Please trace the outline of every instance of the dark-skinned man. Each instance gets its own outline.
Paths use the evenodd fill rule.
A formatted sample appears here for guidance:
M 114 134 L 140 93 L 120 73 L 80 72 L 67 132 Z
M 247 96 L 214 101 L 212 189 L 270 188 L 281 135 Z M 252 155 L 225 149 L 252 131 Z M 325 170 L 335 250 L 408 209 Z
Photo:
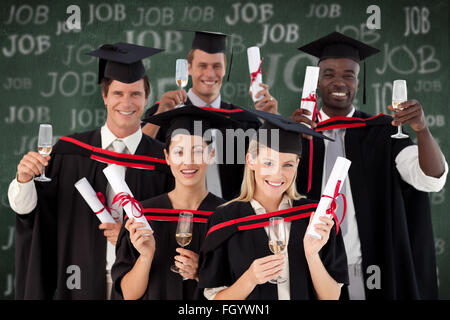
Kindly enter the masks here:
M 399 105 L 402 110 L 394 113 L 393 118 L 385 115 L 373 116 L 355 109 L 353 102 L 359 86 L 360 61 L 378 52 L 378 50 L 356 40 L 335 32 L 298 49 L 319 58 L 320 71 L 318 84 L 322 105 L 319 115 L 320 122 L 316 123 L 305 117 L 310 112 L 298 109 L 291 115 L 291 119 L 308 124 L 332 137 L 336 141 L 323 143 L 317 139 L 304 143 L 305 154 L 299 168 L 298 185 L 300 191 L 315 199 L 319 199 L 332 167 L 337 156 L 343 156 L 352 161 L 348 176 L 342 189 L 346 197 L 346 213 L 340 229 L 343 234 L 349 268 L 350 285 L 347 292 L 350 299 L 438 299 L 435 251 L 428 192 L 436 192 L 442 189 L 446 180 L 448 166 L 440 149 L 427 127 L 422 106 L 417 100 L 409 100 Z M 394 139 L 390 136 L 396 132 L 398 124 L 409 124 L 417 136 L 417 146 L 409 139 Z M 339 196 L 337 215 L 343 211 L 344 204 Z M 313 161 L 308 161 L 311 152 Z M 395 111 L 390 105 L 388 110 Z
M 190 104 L 200 107 L 206 107 L 211 111 L 215 111 L 224 114 L 241 123 L 240 129 L 244 130 L 251 129 L 257 129 L 261 123 L 255 116 L 239 111 L 238 107 L 221 99 L 220 91 L 223 79 L 226 73 L 226 35 L 221 33 L 206 32 L 196 31 L 191 49 L 187 56 L 188 64 L 188 71 L 192 81 L 192 88 L 187 92 L 183 90 L 168 91 L 161 98 L 158 104 L 147 110 L 146 117 L 170 110 L 183 103 Z M 236 146 L 242 141 L 241 137 L 227 137 L 223 128 L 222 130 L 223 144 L 216 145 L 216 163 L 209 166 L 207 174 L 207 190 L 226 200 L 230 200 L 239 194 L 243 173 L 245 151 L 240 152 Z M 278 106 L 277 100 L 271 96 L 267 85 L 261 84 L 262 89 L 255 97 L 263 97 L 255 103 L 255 109 L 277 114 Z M 147 123 L 143 128 L 143 132 L 161 141 L 165 141 L 165 132 L 157 126 Z M 234 156 L 231 163 L 228 158 L 226 148 L 231 146 L 235 143 Z

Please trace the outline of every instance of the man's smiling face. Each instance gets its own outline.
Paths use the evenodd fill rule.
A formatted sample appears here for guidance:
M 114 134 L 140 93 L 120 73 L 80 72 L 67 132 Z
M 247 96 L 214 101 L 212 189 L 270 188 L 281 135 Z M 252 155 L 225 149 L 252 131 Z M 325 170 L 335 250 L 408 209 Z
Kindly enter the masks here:
M 124 83 L 114 80 L 110 84 L 107 94 L 103 94 L 103 99 L 107 109 L 107 124 L 111 131 L 117 136 L 127 136 L 139 129 L 141 120 L 140 119 L 143 113 L 147 100 L 144 87 L 144 80 L 141 79 L 133 83 Z
M 325 107 L 338 112 L 348 110 L 350 109 L 359 86 L 358 74 L 359 74 L 360 67 L 358 63 L 350 59 L 344 58 L 329 58 L 321 61 L 319 64 L 320 69 L 318 87 L 323 104 Z
M 191 76 L 193 86 L 192 88 L 197 95 L 205 101 L 212 101 L 219 95 L 222 84 L 222 80 L 225 74 L 225 70 L 226 66 L 224 53 L 217 53 L 211 54 L 199 49 L 195 49 L 192 63 L 188 64 L 189 75 Z

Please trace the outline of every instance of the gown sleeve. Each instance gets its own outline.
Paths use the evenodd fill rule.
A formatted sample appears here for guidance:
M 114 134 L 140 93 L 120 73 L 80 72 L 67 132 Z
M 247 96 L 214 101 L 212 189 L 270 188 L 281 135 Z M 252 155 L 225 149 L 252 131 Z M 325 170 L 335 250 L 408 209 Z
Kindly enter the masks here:
M 330 232 L 329 241 L 324 245 L 319 253 L 323 264 L 326 269 L 330 275 L 336 282 L 342 284 L 347 285 L 349 284 L 348 275 L 348 268 L 346 254 L 342 235 L 340 230 L 336 236 L 336 226 L 334 225 Z
M 121 288 L 121 281 L 124 276 L 132 269 L 139 255 L 137 251 L 133 246 L 129 238 L 129 232 L 125 228 L 125 223 L 123 223 L 119 234 L 118 239 L 116 246 L 116 259 L 114 264 L 111 270 L 111 274 L 113 283 L 111 298 L 115 300 L 119 300 L 123 299 L 123 294 Z
M 203 243 L 202 250 L 200 251 L 199 264 L 199 279 L 198 288 L 213 288 L 225 286 L 229 286 L 233 284 L 230 268 L 227 240 L 215 249 L 206 253 L 203 247 L 208 241 L 208 236 Z M 224 208 L 219 208 L 209 217 L 208 222 L 207 229 L 219 223 L 224 222 L 223 216 Z
M 15 250 L 16 254 L 15 261 L 16 266 L 15 270 L 16 276 L 16 299 L 52 299 L 56 290 L 57 240 L 56 224 L 57 218 L 57 202 L 65 199 L 58 199 L 59 177 L 60 166 L 63 159 L 63 155 L 53 154 L 46 169 L 46 175 L 52 179 L 51 181 L 42 183 L 36 182 L 37 203 L 34 209 L 28 214 L 16 214 L 16 241 Z

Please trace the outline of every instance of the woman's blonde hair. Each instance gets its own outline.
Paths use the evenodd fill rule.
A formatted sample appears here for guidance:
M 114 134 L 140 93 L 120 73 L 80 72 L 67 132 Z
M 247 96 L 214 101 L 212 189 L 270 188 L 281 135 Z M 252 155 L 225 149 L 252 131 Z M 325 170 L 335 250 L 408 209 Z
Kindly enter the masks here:
M 221 206 L 224 206 L 236 201 L 243 201 L 248 202 L 253 199 L 256 186 L 255 178 L 255 174 L 253 170 L 251 170 L 246 162 L 244 170 L 243 181 L 242 181 L 240 194 L 237 198 L 233 199 L 226 203 Z M 296 187 L 296 183 L 297 171 L 295 172 L 294 178 L 289 186 L 285 192 L 291 200 L 297 200 L 303 197 L 303 196 L 299 194 Z M 253 138 L 250 142 L 247 153 L 254 159 L 258 156 L 260 147 L 259 143 Z

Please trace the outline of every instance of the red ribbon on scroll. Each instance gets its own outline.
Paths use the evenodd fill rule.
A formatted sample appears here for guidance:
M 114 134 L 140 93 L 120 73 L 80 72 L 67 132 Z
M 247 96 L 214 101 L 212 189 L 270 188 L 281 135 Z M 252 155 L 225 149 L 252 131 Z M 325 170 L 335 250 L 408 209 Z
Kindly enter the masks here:
M 104 195 L 100 192 L 97 192 L 96 195 L 99 200 L 104 206 L 102 209 L 94 213 L 97 214 L 98 214 L 104 211 L 105 210 L 109 213 L 111 214 L 110 210 L 107 206 L 106 203 L 106 199 Z
M 307 101 L 314 102 L 315 104 L 313 112 L 312 119 L 314 122 L 316 119 L 317 114 L 318 116 L 317 107 L 317 94 L 313 93 L 310 93 L 308 97 L 300 99 L 302 100 L 300 101 Z
M 313 156 L 313 139 L 311 139 L 310 142 L 309 162 L 308 181 L 308 185 L 307 192 L 309 192 L 311 188 L 312 182 L 312 176 Z M 316 116 L 318 115 L 317 108 L 317 95 L 315 94 L 310 93 L 308 97 L 304 98 L 301 99 L 302 103 L 304 101 L 310 101 L 315 103 L 312 117 L 312 121 L 316 121 Z
M 259 66 L 257 70 L 257 71 L 250 73 L 251 78 L 251 82 L 250 87 L 256 79 L 259 73 L 260 75 L 261 73 L 261 66 L 263 59 L 261 59 Z
M 113 200 L 112 204 L 118 202 L 119 206 L 123 207 L 129 203 L 131 204 L 132 210 L 132 214 L 135 218 L 139 218 L 143 216 L 143 208 L 141 204 L 134 198 L 127 193 L 123 192 L 119 192 L 121 193 L 116 194 Z M 137 210 L 139 214 L 135 216 L 134 211 Z
M 340 193 L 339 192 L 340 187 L 341 183 L 341 180 L 338 180 L 335 189 L 333 197 L 324 194 L 322 197 L 332 198 L 332 201 L 329 208 L 327 209 L 326 213 L 332 215 L 336 223 L 336 234 L 338 233 L 340 224 L 341 224 L 345 217 L 346 209 L 346 198 L 344 194 Z M 337 207 L 336 200 L 338 196 L 342 196 L 344 204 L 343 213 L 341 221 L 339 221 L 335 213 L 335 211 Z

